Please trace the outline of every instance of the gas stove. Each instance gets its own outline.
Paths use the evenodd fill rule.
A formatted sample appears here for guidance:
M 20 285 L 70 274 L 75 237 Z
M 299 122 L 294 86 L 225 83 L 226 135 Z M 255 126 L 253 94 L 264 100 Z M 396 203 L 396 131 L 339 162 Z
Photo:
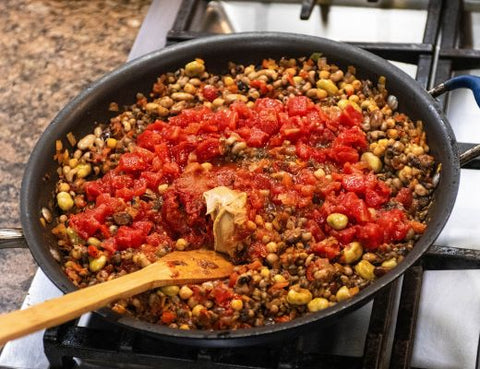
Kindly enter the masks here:
M 89 313 L 76 321 L 8 343 L 0 356 L 0 366 L 15 368 L 195 368 L 479 368 L 480 300 L 480 230 L 477 219 L 480 203 L 477 186 L 480 181 L 480 160 L 474 160 L 462 171 L 460 189 L 451 217 L 435 244 L 403 277 L 385 288 L 371 302 L 332 325 L 290 340 L 261 346 L 225 349 L 205 349 L 175 345 L 112 325 Z M 389 60 L 404 70 L 428 89 L 457 74 L 480 74 L 480 1 L 416 0 L 340 1 L 256 1 L 154 0 L 132 48 L 129 60 L 167 45 L 212 34 L 253 31 L 287 31 L 315 35 L 354 44 Z M 455 132 L 461 151 L 480 141 L 480 111 L 469 91 L 457 91 L 438 101 L 443 106 Z M 39 269 L 24 303 L 25 307 L 59 295 L 58 291 Z

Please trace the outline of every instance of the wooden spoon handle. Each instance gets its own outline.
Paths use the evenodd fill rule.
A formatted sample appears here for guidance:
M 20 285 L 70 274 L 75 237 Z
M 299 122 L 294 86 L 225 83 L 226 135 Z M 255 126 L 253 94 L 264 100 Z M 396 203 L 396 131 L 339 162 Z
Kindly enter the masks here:
M 159 275 L 155 276 L 147 267 L 139 271 L 123 276 L 119 278 L 78 290 L 60 297 L 52 299 L 42 303 L 26 309 L 0 315 L 0 346 L 8 341 L 34 332 L 41 329 L 52 327 L 76 318 L 89 311 L 102 307 L 115 300 L 131 296 L 135 294 L 143 292 L 151 288 L 158 287 L 158 283 L 153 280 Z

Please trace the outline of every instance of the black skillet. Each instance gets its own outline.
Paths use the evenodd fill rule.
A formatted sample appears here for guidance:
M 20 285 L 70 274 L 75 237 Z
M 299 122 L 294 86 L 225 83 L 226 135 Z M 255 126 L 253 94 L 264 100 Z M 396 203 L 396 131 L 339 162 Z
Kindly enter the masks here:
M 341 302 L 330 308 L 283 324 L 232 331 L 179 330 L 144 322 L 128 317 L 120 316 L 105 308 L 96 313 L 120 324 L 163 339 L 178 343 L 212 347 L 222 347 L 252 345 L 289 337 L 331 322 L 371 300 L 377 292 L 400 276 L 417 261 L 435 240 L 446 223 L 454 204 L 459 184 L 460 170 L 460 161 L 454 133 L 435 100 L 413 79 L 384 59 L 350 45 L 310 36 L 280 33 L 248 33 L 242 34 L 215 36 L 186 42 L 157 51 L 130 62 L 110 73 L 89 87 L 65 107 L 47 128 L 34 148 L 26 167 L 21 190 L 21 219 L 24 236 L 33 256 L 44 272 L 58 288 L 65 292 L 71 291 L 75 288 L 62 271 L 58 262 L 52 257 L 51 250 L 55 248 L 56 240 L 39 222 L 42 207 L 52 204 L 54 186 L 57 179 L 56 170 L 57 166 L 53 158 L 55 150 L 55 140 L 61 139 L 66 143 L 65 136 L 71 130 L 77 138 L 92 132 L 97 122 L 106 122 L 111 116 L 108 107 L 110 102 L 117 102 L 120 106 L 133 104 L 137 92 L 148 94 L 158 75 L 169 71 L 173 71 L 197 57 L 204 59 L 209 72 L 225 73 L 228 61 L 246 64 L 259 64 L 265 58 L 309 56 L 314 52 L 320 52 L 327 57 L 328 61 L 344 68 L 349 65 L 355 65 L 358 78 L 376 81 L 381 74 L 386 77 L 388 91 L 399 99 L 399 111 L 404 112 L 414 120 L 423 119 L 431 152 L 443 167 L 428 215 L 428 228 L 402 263 L 349 300 Z M 441 85 L 437 91 L 449 90 L 472 82 L 463 79 Z

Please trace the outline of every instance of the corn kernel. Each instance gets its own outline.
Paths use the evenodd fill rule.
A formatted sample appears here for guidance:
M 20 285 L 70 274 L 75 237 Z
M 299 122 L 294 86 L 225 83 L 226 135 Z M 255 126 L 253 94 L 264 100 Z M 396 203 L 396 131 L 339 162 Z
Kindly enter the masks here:
M 382 263 L 382 267 L 389 269 L 392 269 L 397 266 L 397 262 L 395 258 L 393 258 L 388 260 L 387 260 Z
M 199 76 L 204 73 L 205 69 L 205 66 L 203 60 L 199 59 L 197 59 L 185 65 L 185 74 L 190 77 L 194 77 Z
M 188 245 L 188 241 L 183 238 L 179 238 L 176 242 L 175 246 L 177 250 L 181 251 L 185 250 L 185 249 Z
M 331 213 L 327 218 L 326 220 L 328 224 L 329 225 L 336 230 L 340 230 L 345 229 L 348 223 L 348 217 L 345 215 L 341 213 Z
M 337 291 L 336 296 L 336 298 L 338 302 L 346 300 L 350 298 L 351 296 L 350 292 L 347 286 L 343 286 Z
M 91 260 L 89 264 L 89 269 L 93 272 L 97 272 L 101 270 L 105 265 L 107 261 L 107 257 L 104 255 L 102 255 L 97 258 Z
M 328 79 L 319 79 L 316 84 L 318 88 L 320 88 L 324 90 L 328 93 L 329 96 L 332 96 L 338 93 L 338 88 L 332 80 Z
M 92 168 L 90 164 L 80 164 L 78 165 L 77 166 L 77 177 L 80 178 L 84 178 L 88 176 L 91 172 Z
M 74 206 L 74 202 L 72 198 L 68 192 L 59 192 L 56 197 L 57 197 L 57 203 L 60 208 L 64 211 L 68 211 L 69 210 Z
M 382 168 L 382 162 L 380 158 L 372 153 L 373 152 L 364 152 L 361 157 L 361 161 L 366 163 L 368 167 L 376 173 L 380 172 Z
M 198 317 L 201 313 L 202 311 L 206 310 L 205 306 L 201 305 L 202 304 L 198 304 L 194 306 L 192 310 L 192 315 L 196 317 Z
M 307 305 L 309 311 L 312 312 L 316 312 L 324 309 L 328 307 L 329 305 L 329 301 L 326 299 L 322 297 L 318 298 L 315 298 L 310 301 Z
M 313 173 L 314 175 L 317 179 L 321 179 L 321 178 L 325 177 L 325 171 L 321 168 L 318 169 Z
M 305 305 L 309 303 L 312 299 L 312 294 L 308 289 L 298 288 L 294 287 L 289 290 L 287 296 L 287 302 L 291 304 L 292 305 Z
M 169 187 L 168 184 L 160 184 L 158 187 L 158 192 L 161 194 L 163 194 L 168 188 Z
M 232 309 L 236 311 L 240 311 L 243 307 L 243 301 L 240 299 L 232 299 L 231 301 L 231 305 Z
M 371 280 L 375 279 L 374 270 L 375 267 L 371 263 L 366 260 L 362 260 L 356 265 L 355 266 L 355 270 L 359 275 L 365 279 L 370 280 Z
M 360 259 L 363 253 L 363 249 L 362 245 L 358 242 L 355 241 L 350 243 L 343 249 L 343 258 L 345 259 L 345 263 L 350 264 Z
M 100 246 L 101 245 L 101 241 L 98 238 L 94 237 L 90 237 L 87 239 L 87 243 L 90 245 L 96 246 Z
M 230 86 L 234 84 L 234 81 L 232 77 L 228 76 L 227 75 L 224 79 L 224 83 L 226 86 Z
M 114 138 L 108 138 L 106 141 L 107 147 L 113 149 L 115 148 L 117 144 L 117 140 Z
M 269 277 L 270 275 L 270 270 L 268 268 L 264 267 L 260 270 L 260 275 L 265 278 Z
M 187 286 L 182 286 L 179 291 L 179 297 L 184 300 L 188 300 L 193 294 L 193 291 Z
M 176 296 L 179 292 L 180 288 L 178 286 L 174 285 L 169 285 L 171 286 L 167 286 L 161 287 L 161 291 L 166 295 L 170 297 Z

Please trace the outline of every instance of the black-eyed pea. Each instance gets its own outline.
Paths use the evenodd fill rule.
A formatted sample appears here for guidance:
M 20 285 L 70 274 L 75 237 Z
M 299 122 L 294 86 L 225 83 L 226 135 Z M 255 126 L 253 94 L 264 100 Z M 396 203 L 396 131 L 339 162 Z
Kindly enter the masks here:
M 96 137 L 94 134 L 89 134 L 84 137 L 77 143 L 77 147 L 81 150 L 86 150 L 92 147 L 95 141 Z
M 344 75 L 343 71 L 339 69 L 331 74 L 330 73 L 330 78 L 333 82 L 337 82 L 343 79 Z
M 172 99 L 178 101 L 191 101 L 195 98 L 194 97 L 192 94 L 184 92 L 176 92 L 171 94 Z
M 420 196 L 424 196 L 428 195 L 429 192 L 428 191 L 422 184 L 416 184 L 414 190 L 416 194 Z
M 316 99 L 318 95 L 318 89 L 314 88 L 312 88 L 307 91 L 306 92 L 306 96 L 313 99 Z
M 163 107 L 165 108 L 169 108 L 173 106 L 174 102 L 172 98 L 168 96 L 164 96 L 158 100 L 158 104 Z

